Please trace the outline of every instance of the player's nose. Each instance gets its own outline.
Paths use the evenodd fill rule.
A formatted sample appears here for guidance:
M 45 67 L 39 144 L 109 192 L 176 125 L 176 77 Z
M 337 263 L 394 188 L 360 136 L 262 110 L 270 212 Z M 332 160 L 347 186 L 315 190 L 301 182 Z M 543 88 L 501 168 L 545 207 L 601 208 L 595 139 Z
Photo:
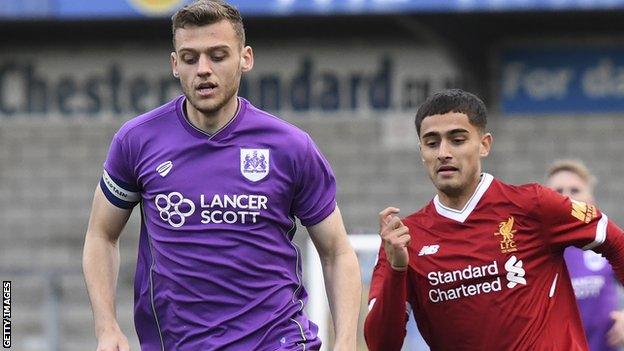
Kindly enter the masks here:
M 441 140 L 438 150 L 438 154 L 437 156 L 439 160 L 445 160 L 453 157 L 450 151 L 450 147 L 449 143 L 443 140 L 442 142 Z
M 209 75 L 212 74 L 212 69 L 210 60 L 206 55 L 202 55 L 199 57 L 197 69 L 197 74 L 201 76 L 205 75 Z

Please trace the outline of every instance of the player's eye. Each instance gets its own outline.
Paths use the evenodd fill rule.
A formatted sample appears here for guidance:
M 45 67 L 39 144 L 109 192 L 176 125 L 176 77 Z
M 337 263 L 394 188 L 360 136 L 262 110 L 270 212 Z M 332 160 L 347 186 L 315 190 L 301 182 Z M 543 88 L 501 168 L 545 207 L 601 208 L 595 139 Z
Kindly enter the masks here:
M 183 55 L 182 60 L 187 64 L 192 64 L 196 62 L 197 60 L 198 59 L 194 56 L 188 55 L 184 56 Z
M 222 51 L 217 51 L 219 52 L 216 52 L 211 55 L 211 59 L 215 62 L 217 62 L 225 60 L 227 57 L 227 53 Z
M 555 188 L 556 191 L 561 194 L 565 194 L 576 195 L 580 193 L 581 191 L 581 189 L 577 187 L 572 187 L 568 188 Z

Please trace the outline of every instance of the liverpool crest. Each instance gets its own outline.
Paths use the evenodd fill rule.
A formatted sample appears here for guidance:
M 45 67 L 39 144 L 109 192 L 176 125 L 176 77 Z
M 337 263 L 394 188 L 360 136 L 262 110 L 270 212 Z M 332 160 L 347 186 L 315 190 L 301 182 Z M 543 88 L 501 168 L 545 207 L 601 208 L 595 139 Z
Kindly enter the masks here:
M 270 166 L 269 149 L 240 149 L 240 169 L 243 176 L 251 181 L 256 182 L 264 178 L 268 175 Z
M 513 229 L 514 223 L 514 217 L 510 216 L 507 221 L 499 222 L 499 231 L 493 234 L 496 235 L 500 235 L 502 238 L 500 245 L 501 253 L 508 253 L 513 252 L 518 250 L 514 239 L 514 235 L 517 230 Z

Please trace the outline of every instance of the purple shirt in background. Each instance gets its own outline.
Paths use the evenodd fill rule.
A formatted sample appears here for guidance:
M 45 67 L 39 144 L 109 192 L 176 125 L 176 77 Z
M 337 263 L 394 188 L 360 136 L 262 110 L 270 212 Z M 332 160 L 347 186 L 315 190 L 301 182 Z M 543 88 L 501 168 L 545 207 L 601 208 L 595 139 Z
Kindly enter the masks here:
M 230 123 L 211 136 L 193 127 L 184 116 L 182 96 L 126 123 L 114 136 L 104 168 L 101 187 L 109 200 L 118 207 L 129 208 L 141 203 L 142 222 L 135 282 L 135 323 L 142 350 L 202 351 L 207 350 L 316 350 L 320 348 L 316 325 L 309 321 L 303 311 L 307 294 L 302 284 L 300 251 L 292 241 L 295 231 L 294 215 L 306 226 L 315 225 L 335 210 L 335 180 L 330 166 L 306 133 L 239 98 L 239 110 Z
M 571 277 L 572 283 L 577 300 L 588 342 L 591 351 L 615 351 L 619 349 L 608 346 L 606 334 L 614 323 L 608 314 L 618 308 L 617 287 L 614 274 L 610 265 L 604 257 L 589 250 L 584 251 L 574 247 L 568 247 L 565 251 L 564 256 Z

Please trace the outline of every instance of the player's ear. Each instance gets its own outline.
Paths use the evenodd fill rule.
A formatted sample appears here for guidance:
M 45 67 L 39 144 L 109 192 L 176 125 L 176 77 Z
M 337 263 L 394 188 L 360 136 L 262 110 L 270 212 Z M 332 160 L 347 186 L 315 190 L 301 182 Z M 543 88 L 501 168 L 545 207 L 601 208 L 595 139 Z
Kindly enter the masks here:
M 422 163 L 423 163 L 424 165 L 425 161 L 422 155 L 422 145 L 420 139 L 418 139 L 418 146 L 420 158 Z
M 177 56 L 176 52 L 171 52 L 170 57 L 170 61 L 171 65 L 172 73 L 175 78 L 179 78 L 179 73 L 177 67 L 178 63 Z
M 242 72 L 249 72 L 253 68 L 254 62 L 253 51 L 251 47 L 250 46 L 246 46 L 242 49 L 241 62 L 241 68 Z
M 485 157 L 488 156 L 490 151 L 493 140 L 493 137 L 491 133 L 484 133 L 481 138 L 480 148 L 479 149 L 479 153 L 481 157 Z

